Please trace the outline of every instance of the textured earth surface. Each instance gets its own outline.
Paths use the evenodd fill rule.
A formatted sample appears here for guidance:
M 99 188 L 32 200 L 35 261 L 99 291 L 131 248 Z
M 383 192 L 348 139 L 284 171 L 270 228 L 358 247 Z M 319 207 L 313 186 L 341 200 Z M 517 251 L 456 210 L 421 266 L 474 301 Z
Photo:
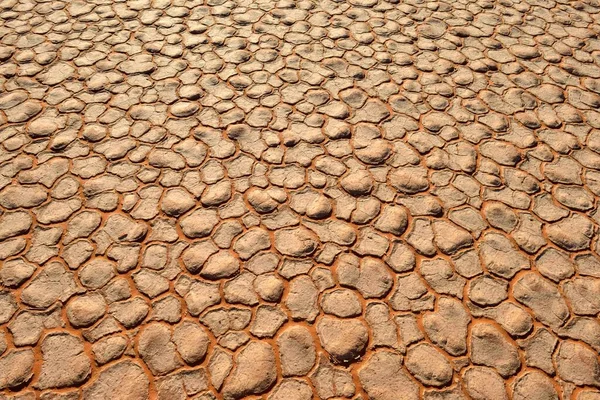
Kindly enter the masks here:
M 600 400 L 600 269 L 597 202 L 600 195 L 600 4 L 599 0 L 559 0 L 279 0 L 0 0 L 0 400 L 242 399 L 504 400 Z

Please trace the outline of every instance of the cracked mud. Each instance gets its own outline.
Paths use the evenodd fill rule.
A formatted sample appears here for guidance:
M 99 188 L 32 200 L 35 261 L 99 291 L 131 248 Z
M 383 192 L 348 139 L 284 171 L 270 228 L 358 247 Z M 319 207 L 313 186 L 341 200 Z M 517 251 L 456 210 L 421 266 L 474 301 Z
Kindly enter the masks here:
M 599 0 L 255 0 L 0 0 L 0 399 L 41 400 L 319 399 L 428 400 L 600 400 L 600 269 L 597 202 L 600 195 L 600 8 Z

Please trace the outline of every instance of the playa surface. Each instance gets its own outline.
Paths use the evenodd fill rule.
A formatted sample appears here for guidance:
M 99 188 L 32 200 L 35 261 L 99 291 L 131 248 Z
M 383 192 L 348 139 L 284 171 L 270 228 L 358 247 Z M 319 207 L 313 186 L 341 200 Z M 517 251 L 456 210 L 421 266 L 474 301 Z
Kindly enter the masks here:
M 600 1 L 596 0 L 344 0 L 74 0 L 0 0 L 0 399 L 29 400 L 339 399 L 408 400 L 600 400 L 600 268 L 597 207 L 600 191 Z

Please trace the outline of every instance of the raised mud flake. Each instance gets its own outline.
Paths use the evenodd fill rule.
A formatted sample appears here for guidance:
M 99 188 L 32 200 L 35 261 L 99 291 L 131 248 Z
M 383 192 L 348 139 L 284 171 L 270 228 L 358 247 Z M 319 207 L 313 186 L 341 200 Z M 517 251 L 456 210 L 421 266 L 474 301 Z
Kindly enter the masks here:
M 100 365 L 102 365 L 119 358 L 122 356 L 127 348 L 128 340 L 122 336 L 110 336 L 100 340 L 92 345 L 92 351 L 96 362 Z
M 315 389 L 318 396 L 324 399 L 328 399 L 334 397 L 350 397 L 354 395 L 356 391 L 356 387 L 353 381 L 352 376 L 346 369 L 332 365 L 325 355 L 321 355 L 319 359 L 318 365 L 310 375 L 310 379 Z
M 226 221 L 221 224 L 215 231 L 214 235 L 212 237 L 216 245 L 220 248 L 230 248 L 234 239 L 242 233 L 243 231 L 242 225 L 237 221 L 233 220 L 234 221 Z
M 158 168 L 167 168 L 177 170 L 182 170 L 185 166 L 185 159 L 181 156 L 176 153 L 169 150 L 159 149 L 151 152 L 148 156 L 148 161 L 151 166 Z
M 558 352 L 555 357 L 558 375 L 566 381 L 571 382 L 577 385 L 588 385 L 600 387 L 600 364 L 596 352 L 582 344 L 578 342 L 567 340 L 559 344 Z
M 109 307 L 109 312 L 113 317 L 127 328 L 133 328 L 137 326 L 145 319 L 149 312 L 149 307 L 141 297 L 137 296 L 133 298 L 112 303 Z
M 104 228 L 105 232 L 115 241 L 120 242 L 139 242 L 145 237 L 148 231 L 148 227 L 142 222 L 137 222 L 130 218 L 119 214 L 114 214 L 107 218 Z
M 302 319 L 313 322 L 319 313 L 318 304 L 318 290 L 313 281 L 307 275 L 302 275 L 293 279 L 290 283 L 290 287 L 289 292 L 285 300 L 285 304 L 290 312 L 293 319 Z
M 398 236 L 405 232 L 408 222 L 408 213 L 404 207 L 386 205 L 383 209 L 379 217 L 375 222 L 375 228 L 383 232 L 391 233 Z
M 543 323 L 551 327 L 556 328 L 560 326 L 566 321 L 569 316 L 569 309 L 564 299 L 559 292 L 557 287 L 534 272 L 528 272 L 516 281 L 513 288 L 513 292 L 515 299 L 531 309 L 536 317 Z
M 167 326 L 156 323 L 149 325 L 142 329 L 141 333 L 138 340 L 138 351 L 142 359 L 151 371 L 153 375 L 163 375 L 171 372 L 181 366 L 181 364 L 176 354 L 176 346 L 171 340 L 171 331 Z
M 6 260 L 0 269 L 0 279 L 5 287 L 18 287 L 35 273 L 36 267 L 32 264 L 27 262 L 21 258 Z
M 556 282 L 563 280 L 572 276 L 575 272 L 575 264 L 568 258 L 567 254 L 552 248 L 543 251 L 535 262 L 537 269 L 543 276 Z
M 46 73 L 43 74 L 41 78 L 41 83 L 45 84 L 50 86 L 58 84 L 71 77 L 75 73 L 75 69 L 70 65 L 66 63 L 58 63 L 49 68 Z
M 19 308 L 15 297 L 12 293 L 3 291 L 0 294 L 0 323 L 4 323 L 8 322 Z
M 18 123 L 25 122 L 29 120 L 40 113 L 43 108 L 40 102 L 29 100 L 24 102 L 4 111 L 6 115 L 8 122 L 14 123 Z
M 423 260 L 419 268 L 420 274 L 433 290 L 440 294 L 446 294 L 461 298 L 463 297 L 463 291 L 466 281 L 464 278 L 455 273 L 449 263 L 445 260 L 440 258 L 429 260 Z
M 486 367 L 476 367 L 478 366 L 469 368 L 464 374 L 463 377 L 465 384 L 466 391 L 473 400 L 486 400 L 490 399 L 509 400 L 504 381 L 493 369 Z
M 260 305 L 257 309 L 250 331 L 255 337 L 262 338 L 273 337 L 288 319 L 288 317 L 279 306 Z
M 243 272 L 225 283 L 223 289 L 224 297 L 228 303 L 237 304 L 242 304 L 250 306 L 257 305 L 259 301 L 257 295 L 257 293 L 253 285 L 256 278 L 254 274 L 247 272 Z
M 161 204 L 161 208 L 167 215 L 175 217 L 182 215 L 191 209 L 195 204 L 193 197 L 186 191 L 182 189 L 172 189 L 167 191 L 162 200 Z
M 31 345 L 36 345 L 44 332 L 45 328 L 59 328 L 63 323 L 60 318 L 61 310 L 59 304 L 44 311 L 20 311 L 9 324 L 8 329 L 12 335 L 12 340 L 15 346 L 21 347 Z
M 32 378 L 33 374 L 34 355 L 32 350 L 28 349 L 23 350 L 12 350 L 0 358 L 0 389 L 11 388 L 16 388 L 28 382 Z
M 482 215 L 474 209 L 469 207 L 456 210 L 449 212 L 448 216 L 451 221 L 465 229 L 467 229 L 477 239 L 481 234 L 487 227 L 487 225 L 484 221 Z
M 419 275 L 415 273 L 411 273 L 403 276 L 399 276 L 396 285 L 396 289 L 392 292 L 388 301 L 392 309 L 396 311 L 409 311 L 418 312 L 426 310 L 432 310 L 434 307 L 434 298 L 433 294 L 429 292 L 427 287 L 421 279 Z
M 226 203 L 230 199 L 232 195 L 231 189 L 231 185 L 228 181 L 223 181 L 213 185 L 209 185 L 202 194 L 201 201 L 203 205 L 207 207 L 216 206 Z
M 222 250 L 210 256 L 200 271 L 200 276 L 206 279 L 212 280 L 216 280 L 233 276 L 239 273 L 240 265 L 239 261 L 231 252 Z
M 25 238 L 21 237 L 22 238 L 16 238 L 5 241 L 4 245 L 2 249 L 0 249 L 0 259 L 4 260 L 12 256 L 17 255 L 25 249 L 27 242 Z
M 304 225 L 315 233 L 319 238 L 321 242 L 331 242 L 340 245 L 345 246 L 353 244 L 355 241 L 357 236 L 354 227 L 346 222 L 335 219 L 319 223 L 308 221 L 304 221 Z
M 482 240 L 479 245 L 479 252 L 484 264 L 488 271 L 503 278 L 511 278 L 520 270 L 529 268 L 530 263 L 527 257 L 518 251 L 508 238 L 500 234 L 494 233 L 489 233 L 484 235 Z
M 47 199 L 48 195 L 47 191 L 40 185 L 29 185 L 25 186 L 17 185 L 11 185 L 0 191 L 0 205 L 8 209 L 25 208 L 31 208 L 39 206 Z
M 78 272 L 78 278 L 82 285 L 89 290 L 99 289 L 103 287 L 116 275 L 114 262 L 101 258 L 94 258 L 83 266 Z
M 566 298 L 570 303 L 574 314 L 583 315 L 596 315 L 600 310 L 600 299 L 597 294 L 600 293 L 600 279 L 591 277 L 576 277 L 571 280 L 564 282 L 562 286 L 563 292 Z
M 400 273 L 407 272 L 415 268 L 416 262 L 416 256 L 414 251 L 406 244 L 399 241 L 392 244 L 391 249 L 389 256 L 384 257 L 386 264 L 390 266 L 395 272 Z
M 467 349 L 467 327 L 472 318 L 459 300 L 448 297 L 441 297 L 438 302 L 438 310 L 425 313 L 423 320 L 423 325 L 427 334 L 432 342 L 452 355 L 455 356 L 463 355 Z
M 360 300 L 358 296 L 350 290 L 345 290 L 341 289 L 326 293 L 322 296 L 321 307 L 326 314 L 331 314 L 342 318 L 355 317 L 361 315 L 362 311 L 362 305 L 360 304 Z
M 502 203 L 491 201 L 483 205 L 482 211 L 488 222 L 492 226 L 496 228 L 501 229 L 506 232 L 510 232 L 518 225 L 518 219 L 516 214 L 513 209 Z
M 337 277 L 341 285 L 357 289 L 363 298 L 380 298 L 385 296 L 390 290 L 393 284 L 392 277 L 388 268 L 383 262 L 373 257 L 369 257 L 358 259 L 352 256 L 340 258 L 336 269 Z
M 213 284 L 197 281 L 192 283 L 186 294 L 185 292 L 184 298 L 188 312 L 193 316 L 197 316 L 209 307 L 213 305 L 218 304 L 221 299 L 221 297 L 218 284 Z
M 405 364 L 409 372 L 414 376 L 422 383 L 429 386 L 442 386 L 451 381 L 453 374 L 451 364 L 440 351 L 433 346 L 428 344 L 419 344 L 407 350 Z
M 471 246 L 473 242 L 473 237 L 465 230 L 453 224 L 443 221 L 436 221 L 433 223 L 434 241 L 437 247 L 445 254 L 453 254 L 458 250 L 462 248 Z
M 309 400 L 313 398 L 313 393 L 312 389 L 309 384 L 304 381 L 293 379 L 284 379 L 278 386 L 274 388 L 272 394 L 268 399 L 271 400 L 286 400 L 290 399 L 301 400 Z
M 559 396 L 555 388 L 551 379 L 543 373 L 534 370 L 523 375 L 516 380 L 513 387 L 513 399 L 517 400 L 534 399 L 539 399 L 558 400 Z
M 38 222 L 42 224 L 53 224 L 66 221 L 70 216 L 82 207 L 82 201 L 79 199 L 72 199 L 70 200 L 53 200 L 46 204 L 34 210 L 34 213 Z
M 327 316 L 320 319 L 317 323 L 316 329 L 322 346 L 331 356 L 337 363 L 352 363 L 359 359 L 363 354 L 369 340 L 367 327 L 363 322 L 357 319 L 339 319 Z
M 219 222 L 217 214 L 214 210 L 206 209 L 198 209 L 180 219 L 179 224 L 184 234 L 190 238 L 200 238 L 208 236 Z M 180 203 L 177 207 L 181 207 Z M 171 212 L 175 212 L 172 209 Z
M 195 370 L 183 371 L 176 373 L 170 375 L 156 380 L 157 397 L 160 399 L 175 399 L 184 398 L 188 395 L 194 395 L 199 393 L 208 389 L 208 381 L 205 370 L 200 368 Z M 202 398 L 207 394 L 196 397 L 197 398 Z
M 61 264 L 57 262 L 51 262 L 24 288 L 20 299 L 26 304 L 36 308 L 47 308 L 58 300 L 65 302 L 73 295 L 79 291 L 77 287 L 73 274 L 69 271 Z
M 4 240 L 12 237 L 24 234 L 28 232 L 32 224 L 32 218 L 27 212 L 21 211 L 17 211 L 13 212 L 7 212 L 0 216 L 0 240 Z
M 389 243 L 388 239 L 371 228 L 367 227 L 360 230 L 357 242 L 354 247 L 354 251 L 361 256 L 367 256 L 382 257 L 386 252 L 389 247 Z
M 0 109 L 5 110 L 13 107 L 24 102 L 28 97 L 27 91 L 22 90 L 16 90 L 12 91 L 3 93 L 0 97 Z
M 372 176 L 365 170 L 358 170 L 348 174 L 339 181 L 343 189 L 351 195 L 357 197 L 364 195 L 367 195 L 373 190 L 374 184 Z
M 180 321 L 182 317 L 182 302 L 177 296 L 168 295 L 157 300 L 152 303 L 152 311 L 150 319 L 154 320 L 163 321 L 170 323 L 176 323 Z
M 392 171 L 389 176 L 390 181 L 393 187 L 403 193 L 410 194 L 415 194 L 427 190 L 429 187 L 429 183 L 426 169 L 422 167 L 402 167 Z
M 594 228 L 591 222 L 586 218 L 578 214 L 573 215 L 547 226 L 546 231 L 549 239 L 558 246 L 567 251 L 575 251 L 588 249 L 590 245 L 591 239 L 594 233 Z
M 35 387 L 41 390 L 51 388 L 58 388 L 76 386 L 87 380 L 91 373 L 91 362 L 84 350 L 83 342 L 79 338 L 68 333 L 54 333 L 45 337 L 41 345 L 43 358 L 42 367 L 39 378 Z
M 534 321 L 531 315 L 526 311 L 525 307 L 520 306 L 512 302 L 504 302 L 498 306 L 484 312 L 484 315 L 488 315 L 501 325 L 502 328 L 512 337 L 523 337 L 532 331 Z
M 90 326 L 98 320 L 105 314 L 106 308 L 106 304 L 104 298 L 99 294 L 88 294 L 71 299 L 67 306 L 67 317 L 70 323 L 75 327 Z
M 570 321 L 561 329 L 559 330 L 559 334 L 573 339 L 579 340 L 589 345 L 597 351 L 600 349 L 600 324 L 596 319 L 584 317 L 575 317 Z
M 316 236 L 312 232 L 305 228 L 295 228 L 291 229 L 286 229 L 275 232 L 275 248 L 280 252 L 285 255 L 297 257 L 309 256 L 316 250 L 318 243 Z
M 283 376 L 302 376 L 307 374 L 315 364 L 317 355 L 314 341 L 310 332 L 307 328 L 300 326 L 293 326 L 285 329 L 277 339 L 277 343 L 282 367 Z
M 268 302 L 278 302 L 281 298 L 283 294 L 284 290 L 284 285 L 281 279 L 273 275 L 265 275 L 267 274 L 256 277 L 254 281 L 254 289 L 259 296 L 264 300 Z
M 600 261 L 596 256 L 591 253 L 587 253 L 585 254 L 580 254 L 575 257 L 576 268 L 577 272 L 581 275 L 591 276 L 600 278 Z
M 83 390 L 83 398 L 91 400 L 106 400 L 118 398 L 125 398 L 133 400 L 144 400 L 148 398 L 149 392 L 149 381 L 142 367 L 136 363 L 131 361 L 122 361 L 104 368 L 95 380 Z
M 219 337 L 231 331 L 240 331 L 246 328 L 250 323 L 252 319 L 252 313 L 250 309 L 246 308 L 226 308 L 220 307 L 206 312 L 200 318 L 200 322 L 207 327 L 208 327 L 215 337 Z
M 212 385 L 218 390 L 220 390 L 226 377 L 228 376 L 233 366 L 233 359 L 231 355 L 223 349 L 216 347 L 210 359 L 209 358 L 208 368 L 211 378 Z
M 217 253 L 218 249 L 216 245 L 211 241 L 201 241 L 199 242 L 195 242 L 184 250 L 181 257 L 183 263 L 187 270 L 192 273 L 198 273 L 203 267 L 205 263 L 213 254 Z
M 247 260 L 262 250 L 267 249 L 271 247 L 271 240 L 267 231 L 260 228 L 251 228 L 239 237 L 235 242 L 233 248 L 235 252 L 239 255 L 242 260 Z
M 520 347 L 524 350 L 525 356 L 525 363 L 529 366 L 538 368 L 549 374 L 554 374 L 555 370 L 552 358 L 553 353 L 558 341 L 557 337 L 552 334 L 548 329 L 542 328 L 533 333 L 529 338 L 517 341 Z
M 384 303 L 374 302 L 367 305 L 365 313 L 365 319 L 372 333 L 371 347 L 387 347 L 395 349 L 402 349 L 399 339 L 400 337 L 398 330 L 399 326 L 396 325 L 392 319 L 389 309 Z
M 209 346 L 209 337 L 204 328 L 197 324 L 185 320 L 182 324 L 174 328 L 173 333 L 173 341 L 176 345 L 177 351 L 183 360 L 190 365 L 195 365 L 203 360 Z
M 407 242 L 419 253 L 426 256 L 432 256 L 436 253 L 436 249 L 434 245 L 434 234 L 430 220 L 423 218 L 418 218 L 413 220 L 407 237 L 406 238 Z
M 500 279 L 487 275 L 482 275 L 471 280 L 468 287 L 468 296 L 471 301 L 480 306 L 491 306 L 496 305 L 508 298 L 508 283 Z
M 419 398 L 419 392 L 418 385 L 412 381 L 402 367 L 402 357 L 395 353 L 384 350 L 378 350 L 369 357 L 364 365 L 359 370 L 358 374 L 360 382 L 371 399 L 377 400 L 415 400 Z
M 267 214 L 273 211 L 278 207 L 279 203 L 276 199 L 271 196 L 269 192 L 259 189 L 250 189 L 247 194 L 249 202 L 256 211 L 261 214 Z
M 589 390 L 584 390 L 580 392 L 577 398 L 579 400 L 596 400 L 600 399 L 600 392 L 596 389 L 591 389 Z
M 493 325 L 488 323 L 480 323 L 473 326 L 471 330 L 471 340 L 470 344 L 471 350 L 471 359 L 474 364 L 489 366 L 495 368 L 502 376 L 506 378 L 514 374 L 521 365 L 518 352 L 517 347 L 506 338 L 504 333 Z
M 254 341 L 248 344 L 238 355 L 235 360 L 235 367 L 231 374 L 224 384 L 222 392 L 225 399 L 239 399 L 254 394 L 260 394 L 265 392 L 275 383 L 277 374 L 275 360 L 275 354 L 271 346 L 267 343 Z
M 90 211 L 82 211 L 69 220 L 66 233 L 63 239 L 63 244 L 68 244 L 79 238 L 83 238 L 87 237 L 95 231 L 101 225 L 101 213 Z

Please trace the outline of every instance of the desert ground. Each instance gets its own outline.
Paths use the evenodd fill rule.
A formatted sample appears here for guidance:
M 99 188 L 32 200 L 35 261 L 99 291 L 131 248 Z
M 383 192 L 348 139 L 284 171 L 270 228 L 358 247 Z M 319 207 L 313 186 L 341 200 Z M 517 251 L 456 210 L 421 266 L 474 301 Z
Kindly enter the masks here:
M 346 399 L 359 400 L 600 400 L 600 257 L 598 200 L 600 195 L 600 4 L 599 0 L 566 0 L 0 0 L 0 400 Z

